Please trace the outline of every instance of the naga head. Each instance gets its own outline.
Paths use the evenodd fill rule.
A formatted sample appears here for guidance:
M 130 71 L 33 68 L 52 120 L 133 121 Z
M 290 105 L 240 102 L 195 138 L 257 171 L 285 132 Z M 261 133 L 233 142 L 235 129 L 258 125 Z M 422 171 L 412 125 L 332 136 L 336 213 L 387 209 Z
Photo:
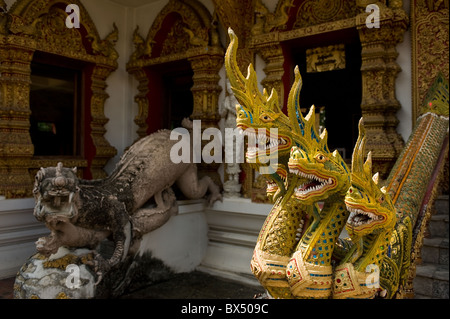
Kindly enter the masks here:
M 327 198 L 332 195 L 337 194 L 345 195 L 350 183 L 350 175 L 347 166 L 338 151 L 330 152 L 327 143 L 328 135 L 326 129 L 319 135 L 315 127 L 315 108 L 313 105 L 306 117 L 303 117 L 298 107 L 290 113 L 290 119 L 296 121 L 295 130 L 295 134 L 302 137 L 303 144 L 299 144 L 291 149 L 289 161 L 289 171 L 299 177 L 293 194 L 294 198 L 300 200 L 305 204 L 311 204 Z
M 378 230 L 393 228 L 396 222 L 396 210 L 385 187 L 379 188 L 379 174 L 372 175 L 372 156 L 370 151 L 368 154 L 367 159 L 364 163 L 364 152 L 366 139 L 365 136 L 365 131 L 362 117 L 359 123 L 359 136 L 353 152 L 352 159 L 351 185 L 345 197 L 345 202 L 350 215 L 347 221 L 346 228 L 350 235 L 358 238 L 377 231 Z
M 237 64 L 236 57 L 238 45 L 238 38 L 230 27 L 229 30 L 230 42 L 225 57 L 225 66 L 232 90 L 236 98 L 240 104 L 236 105 L 236 125 L 249 138 L 246 156 L 246 160 L 252 167 L 257 168 L 267 166 L 267 161 L 275 158 L 278 165 L 271 170 L 272 174 L 264 174 L 271 182 L 270 192 L 276 191 L 279 186 L 284 187 L 283 179 L 286 179 L 287 164 L 289 157 L 290 149 L 294 144 L 290 119 L 282 112 L 279 106 L 279 99 L 276 90 L 272 89 L 270 96 L 265 88 L 261 94 L 258 86 L 256 73 L 251 63 L 248 68 L 247 77 L 242 74 Z M 299 72 L 290 92 L 288 104 L 299 98 L 302 82 Z M 260 159 L 265 158 L 264 163 Z M 281 172 L 281 175 L 276 172 Z
M 78 195 L 79 189 L 78 185 L 79 181 L 76 172 L 76 168 L 71 169 L 67 168 L 64 168 L 62 163 L 58 163 L 56 167 L 41 168 L 36 174 L 33 192 L 36 202 L 34 210 L 34 216 L 41 221 L 45 220 L 45 215 L 62 216 L 72 218 L 77 215 L 77 210 L 74 201 L 74 197 Z

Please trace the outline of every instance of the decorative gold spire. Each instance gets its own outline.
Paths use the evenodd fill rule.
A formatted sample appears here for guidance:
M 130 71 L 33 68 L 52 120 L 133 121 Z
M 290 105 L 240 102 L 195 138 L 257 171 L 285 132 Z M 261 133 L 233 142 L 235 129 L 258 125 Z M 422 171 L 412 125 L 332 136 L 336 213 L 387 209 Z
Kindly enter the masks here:
M 363 118 L 361 118 L 358 125 L 359 131 L 357 142 L 356 142 L 352 156 L 352 171 L 351 175 L 352 181 L 361 186 L 365 185 L 366 187 L 372 185 L 372 183 L 368 181 L 373 180 L 375 184 L 376 186 L 379 180 L 378 173 L 372 177 L 372 153 L 370 152 L 368 153 L 366 161 L 364 163 L 366 138 Z
M 440 72 L 431 86 L 427 94 L 424 99 L 422 107 L 421 114 L 424 114 L 430 112 L 443 116 L 448 117 L 449 115 L 449 83 L 447 79 L 445 79 L 444 75 Z
M 253 110 L 253 114 L 259 114 L 259 109 L 263 106 L 273 112 L 282 113 L 279 107 L 279 101 L 277 93 L 273 88 L 269 97 L 265 89 L 262 95 L 258 87 L 256 73 L 252 64 L 249 64 L 247 75 L 245 78 L 240 71 L 236 60 L 236 56 L 238 45 L 238 38 L 230 27 L 228 31 L 230 38 L 230 42 L 225 57 L 225 65 L 232 89 L 236 97 L 240 103 L 242 105 Z

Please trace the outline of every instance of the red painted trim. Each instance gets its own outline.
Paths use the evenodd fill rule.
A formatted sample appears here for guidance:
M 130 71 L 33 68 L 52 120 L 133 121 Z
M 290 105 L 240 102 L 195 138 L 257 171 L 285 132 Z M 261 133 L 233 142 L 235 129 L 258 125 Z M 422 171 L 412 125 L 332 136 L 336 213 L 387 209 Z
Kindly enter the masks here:
M 91 169 L 92 161 L 96 154 L 96 150 L 91 136 L 92 130 L 91 126 L 92 120 L 91 110 L 92 88 L 92 77 L 94 65 L 88 65 L 84 70 L 83 74 L 84 76 L 83 83 L 84 99 L 83 103 L 84 107 L 84 124 L 84 139 L 83 143 L 84 158 L 87 160 L 88 166 L 83 172 L 83 179 L 92 179 L 92 174 Z

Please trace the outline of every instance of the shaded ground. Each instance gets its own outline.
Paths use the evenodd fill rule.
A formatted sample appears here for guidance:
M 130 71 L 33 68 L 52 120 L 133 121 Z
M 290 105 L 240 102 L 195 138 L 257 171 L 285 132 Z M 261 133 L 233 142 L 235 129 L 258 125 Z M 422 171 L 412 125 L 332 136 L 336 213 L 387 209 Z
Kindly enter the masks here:
M 155 284 L 122 296 L 118 299 L 253 299 L 254 295 L 265 291 L 262 287 L 254 286 L 214 276 L 198 271 L 187 273 L 177 274 L 169 280 Z

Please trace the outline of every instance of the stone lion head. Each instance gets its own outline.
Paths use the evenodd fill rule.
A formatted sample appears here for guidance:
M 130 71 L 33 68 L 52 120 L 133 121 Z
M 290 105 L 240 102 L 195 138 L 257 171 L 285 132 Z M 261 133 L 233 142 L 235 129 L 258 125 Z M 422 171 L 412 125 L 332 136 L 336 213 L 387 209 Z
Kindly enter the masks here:
M 79 191 L 79 180 L 76 174 L 77 170 L 76 168 L 65 168 L 62 163 L 58 163 L 56 167 L 41 168 L 37 173 L 35 177 L 35 182 L 33 192 L 36 202 L 34 211 L 34 215 L 38 220 L 43 221 L 47 215 L 58 216 L 64 216 L 70 218 L 74 217 L 77 213 L 76 205 L 74 203 L 74 199 L 77 195 Z

